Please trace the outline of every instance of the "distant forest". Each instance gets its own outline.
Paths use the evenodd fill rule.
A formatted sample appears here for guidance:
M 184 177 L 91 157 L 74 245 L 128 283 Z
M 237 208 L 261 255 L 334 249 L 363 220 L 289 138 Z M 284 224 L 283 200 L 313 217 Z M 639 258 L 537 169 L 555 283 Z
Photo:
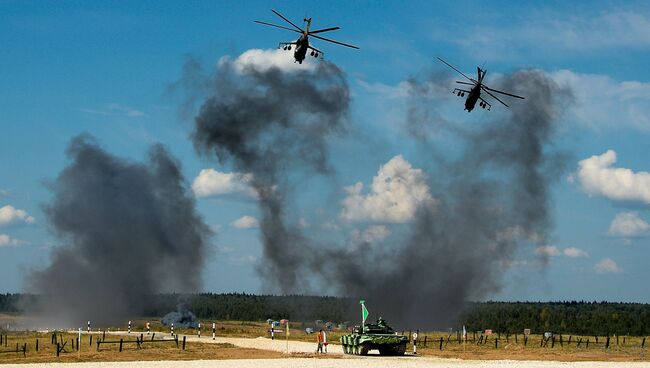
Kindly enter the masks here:
M 496 332 L 511 333 L 522 333 L 525 327 L 531 329 L 532 333 L 553 332 L 567 334 L 596 335 L 632 335 L 643 336 L 650 335 L 650 304 L 571 301 L 573 302 L 487 302 L 467 303 L 465 310 L 458 319 L 456 328 L 465 325 L 468 331 L 476 331 L 491 329 Z M 263 321 L 269 318 L 276 319 L 286 318 L 296 321 L 313 321 L 318 319 L 323 321 L 342 322 L 349 321 L 351 316 L 358 314 L 358 301 L 347 298 L 306 296 L 280 296 L 241 294 L 221 294 L 204 293 L 189 295 L 165 294 L 148 297 L 143 316 L 162 316 L 179 308 L 179 301 L 199 318 L 205 320 L 232 320 Z M 0 294 L 0 313 L 19 313 L 20 300 L 27 305 L 39 296 L 19 294 Z M 355 317 L 351 324 L 356 323 Z

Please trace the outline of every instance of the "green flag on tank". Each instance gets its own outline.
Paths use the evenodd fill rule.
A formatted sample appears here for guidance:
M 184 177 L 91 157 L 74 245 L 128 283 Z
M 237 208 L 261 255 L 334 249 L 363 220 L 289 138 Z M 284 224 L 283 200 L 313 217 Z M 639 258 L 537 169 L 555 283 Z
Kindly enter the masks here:
M 360 302 L 362 309 L 362 318 L 364 324 L 366 320 L 369 314 L 369 313 L 365 306 L 365 300 L 360 300 Z

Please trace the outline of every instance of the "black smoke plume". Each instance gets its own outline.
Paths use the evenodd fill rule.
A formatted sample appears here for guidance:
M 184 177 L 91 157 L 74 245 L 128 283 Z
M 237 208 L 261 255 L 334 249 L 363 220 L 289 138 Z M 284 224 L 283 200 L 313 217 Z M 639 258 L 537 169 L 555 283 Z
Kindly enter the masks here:
M 131 162 L 112 155 L 100 148 L 90 136 L 78 136 L 70 142 L 67 153 L 71 162 L 51 185 L 53 196 L 52 202 L 44 206 L 44 211 L 52 228 L 64 244 L 53 249 L 50 267 L 32 273 L 28 279 L 29 290 L 44 296 L 40 305 L 32 307 L 42 313 L 48 321 L 62 327 L 77 326 L 90 319 L 93 324 L 116 323 L 140 314 L 146 304 L 145 298 L 156 293 L 174 291 L 191 292 L 200 290 L 201 272 L 207 242 L 211 232 L 196 212 L 193 197 L 188 193 L 179 164 L 161 145 L 155 145 L 150 149 L 147 163 Z
M 526 100 L 512 102 L 512 109 L 473 129 L 466 129 L 429 105 L 441 103 L 442 91 L 448 91 L 448 81 L 435 74 L 428 80 L 409 79 L 412 95 L 408 102 L 407 118 L 421 120 L 405 126 L 415 136 L 432 166 L 426 167 L 436 204 L 422 205 L 411 225 L 384 246 L 345 247 L 339 244 L 317 244 L 312 235 L 287 222 L 288 207 L 295 195 L 290 189 L 290 178 L 296 170 L 307 168 L 328 173 L 327 137 L 343 127 L 349 103 L 348 90 L 342 74 L 333 64 L 321 63 L 313 71 L 289 72 L 274 68 L 237 69 L 230 63 L 221 63 L 210 81 L 209 94 L 195 119 L 194 144 L 201 153 L 214 153 L 223 162 L 232 162 L 238 170 L 253 174 L 262 214 L 261 229 L 264 251 L 261 269 L 263 277 L 284 292 L 323 293 L 310 288 L 308 279 L 328 280 L 318 285 L 341 295 L 366 298 L 371 312 L 380 313 L 398 326 L 418 328 L 449 327 L 467 301 L 484 298 L 500 290 L 503 284 L 502 274 L 512 265 L 516 254 L 522 245 L 545 245 L 552 222 L 549 213 L 549 187 L 564 170 L 565 156 L 554 147 L 552 141 L 558 118 L 572 98 L 571 91 L 559 86 L 541 71 L 530 70 L 517 72 L 498 81 L 498 87 L 527 96 Z M 428 138 L 429 133 L 443 132 L 455 138 L 442 144 Z M 441 151 L 440 146 L 450 148 L 450 153 Z M 434 94 L 433 100 L 423 94 Z
M 287 201 L 293 199 L 288 176 L 302 170 L 327 174 L 331 169 L 328 161 L 327 138 L 344 131 L 350 98 L 347 84 L 342 72 L 332 63 L 318 62 L 314 68 L 286 71 L 279 68 L 249 64 L 242 68 L 234 61 L 222 60 L 214 74 L 209 79 L 208 97 L 203 103 L 195 120 L 195 128 L 192 136 L 196 149 L 204 154 L 214 153 L 222 163 L 232 162 L 237 170 L 253 174 L 252 187 L 257 191 L 261 213 L 260 224 L 264 258 L 259 270 L 269 285 L 285 292 L 308 291 L 307 278 L 302 274 L 305 255 L 309 253 L 309 241 L 287 215 Z
M 405 237 L 386 248 L 368 248 L 352 253 L 334 252 L 330 257 L 336 266 L 330 276 L 346 295 L 365 296 L 370 306 L 386 317 L 397 319 L 400 325 L 416 328 L 451 327 L 466 302 L 487 297 L 500 290 L 503 284 L 503 274 L 512 264 L 521 245 L 545 245 L 552 222 L 549 212 L 549 186 L 564 170 L 567 155 L 553 148 L 552 138 L 559 117 L 572 99 L 571 91 L 558 85 L 541 71 L 527 70 L 503 78 L 500 87 L 526 96 L 526 100 L 513 102 L 511 111 L 473 130 L 462 131 L 452 126 L 458 147 L 465 147 L 455 160 L 438 151 L 433 143 L 424 146 L 423 153 L 438 165 L 429 168 L 430 184 L 437 203 L 421 207 Z M 445 83 L 438 80 L 431 80 L 426 83 Z M 414 105 L 410 105 L 408 114 L 412 115 Z M 415 96 L 417 102 L 423 96 Z M 424 110 L 430 106 L 418 106 Z

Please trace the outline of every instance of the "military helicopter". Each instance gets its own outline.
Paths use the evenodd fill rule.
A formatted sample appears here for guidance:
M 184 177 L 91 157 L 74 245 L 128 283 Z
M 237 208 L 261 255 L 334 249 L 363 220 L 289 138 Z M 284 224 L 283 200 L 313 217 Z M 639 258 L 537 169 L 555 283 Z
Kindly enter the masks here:
M 486 93 L 507 107 L 510 107 L 508 105 L 490 92 L 493 92 L 521 99 L 524 99 L 524 97 L 493 89 L 483 84 L 483 80 L 487 72 L 488 71 L 484 70 L 477 66 L 478 80 L 469 77 L 453 66 L 444 60 L 438 57 L 439 60 L 469 80 L 472 83 L 461 81 L 456 81 L 456 83 L 472 86 L 470 90 L 456 88 L 451 92 L 463 98 L 466 92 L 468 96 L 465 102 L 465 110 L 471 112 L 474 108 L 477 101 L 480 100 L 479 104 L 484 110 L 487 106 L 487 110 L 491 110 L 491 104 L 484 100 L 480 95 L 482 91 Z
M 316 35 L 318 33 L 322 33 L 340 29 L 340 27 L 333 27 L 316 30 L 310 30 L 312 18 L 304 18 L 304 22 L 306 23 L 306 27 L 304 30 L 286 18 L 278 12 L 272 9 L 271 11 L 295 28 L 290 28 L 283 26 L 256 20 L 254 21 L 257 23 L 287 30 L 302 34 L 295 42 L 284 42 L 280 43 L 278 48 L 282 48 L 285 50 L 290 50 L 295 46 L 294 56 L 295 62 L 302 63 L 306 56 L 308 49 L 311 50 L 310 55 L 316 58 L 320 55 L 324 53 L 309 44 L 309 36 L 325 41 L 356 49 L 360 49 L 356 46 L 344 43 Z

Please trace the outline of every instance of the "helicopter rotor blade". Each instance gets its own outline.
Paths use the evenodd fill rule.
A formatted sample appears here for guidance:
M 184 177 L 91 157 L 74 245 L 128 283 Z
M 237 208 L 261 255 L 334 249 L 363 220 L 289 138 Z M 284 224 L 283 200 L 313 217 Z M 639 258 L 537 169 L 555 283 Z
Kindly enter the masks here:
M 484 85 L 483 86 L 484 88 L 490 91 L 509 96 L 521 99 L 525 99 L 525 97 L 520 96 L 512 94 L 494 89 L 491 88 Z
M 494 95 L 489 91 L 483 86 L 481 86 L 481 89 L 489 95 L 505 106 L 509 108 L 509 106 L 504 102 Z
M 329 39 L 316 35 L 312 35 L 312 37 L 325 41 L 337 44 L 348 47 L 356 49 L 359 49 L 359 47 L 352 45 Z
M 271 11 L 290 24 L 296 28 L 301 33 L 305 32 L 298 26 L 286 18 L 278 12 L 272 9 L 271 10 Z
M 476 82 L 475 80 L 469 77 L 459 70 L 450 64 L 439 57 L 437 57 L 439 60 L 457 72 L 466 78 L 471 81 Z
M 456 81 L 456 83 L 468 85 L 476 85 L 476 83 L 472 83 L 461 81 Z
M 330 27 L 332 28 L 327 28 L 318 30 L 310 31 L 309 34 L 313 34 L 327 32 L 340 29 L 340 27 Z
M 269 23 L 261 21 L 255 20 L 254 22 L 264 25 L 275 27 L 291 31 L 298 33 L 302 33 L 302 32 L 286 27 Z

